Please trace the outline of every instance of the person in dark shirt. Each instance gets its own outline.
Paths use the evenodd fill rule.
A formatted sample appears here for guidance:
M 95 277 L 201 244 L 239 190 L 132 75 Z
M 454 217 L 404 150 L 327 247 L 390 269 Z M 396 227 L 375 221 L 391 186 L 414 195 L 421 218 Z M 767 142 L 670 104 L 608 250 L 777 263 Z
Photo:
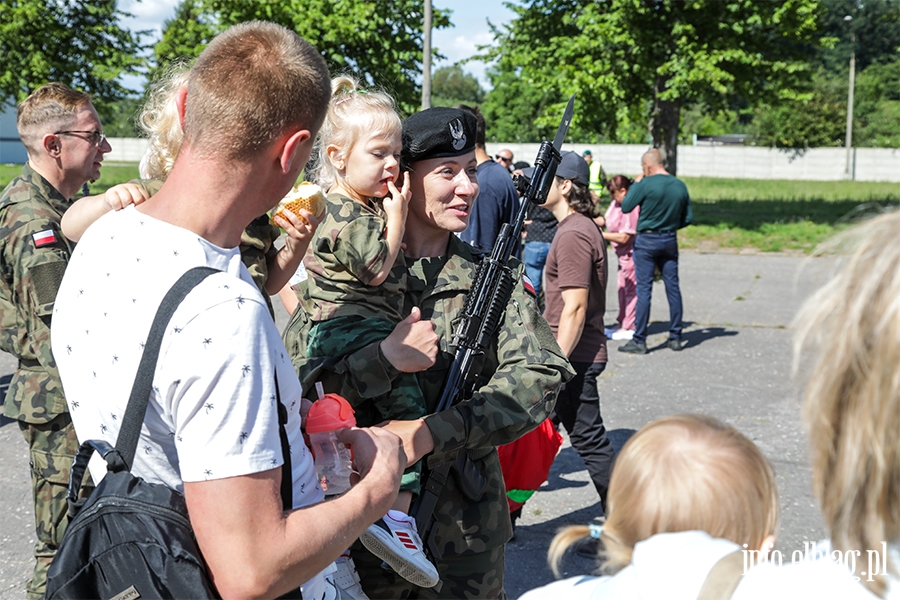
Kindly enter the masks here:
M 512 222 L 519 208 L 519 197 L 506 165 L 492 160 L 485 150 L 485 137 L 486 125 L 483 115 L 475 108 L 460 105 L 456 107 L 475 115 L 477 122 L 475 149 L 477 165 L 477 177 L 480 191 L 476 200 L 472 207 L 468 226 L 460 235 L 461 239 L 486 253 L 490 252 L 503 224 Z M 513 256 L 520 257 L 521 243 L 517 241 L 513 251 Z M 509 165 L 513 164 L 510 157 Z
M 694 222 L 688 191 L 684 183 L 666 171 L 659 150 L 651 149 L 642 156 L 643 179 L 631 187 L 622 203 L 622 211 L 627 214 L 640 205 L 640 211 L 633 255 L 637 280 L 636 328 L 632 340 L 619 347 L 618 351 L 635 354 L 647 354 L 646 341 L 652 294 L 652 287 L 655 269 L 659 266 L 665 286 L 670 310 L 670 328 L 667 347 L 678 352 L 685 346 L 682 340 L 682 299 L 679 284 L 677 230 Z

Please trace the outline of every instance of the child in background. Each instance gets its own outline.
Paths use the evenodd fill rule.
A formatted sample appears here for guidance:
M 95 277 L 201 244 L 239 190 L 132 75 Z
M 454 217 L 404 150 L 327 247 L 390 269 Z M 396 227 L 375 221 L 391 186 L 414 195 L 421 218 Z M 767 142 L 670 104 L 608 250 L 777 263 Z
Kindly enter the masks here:
M 582 576 L 559 581 L 526 593 L 520 600 L 588 599 L 639 599 L 693 600 L 698 598 L 728 598 L 741 581 L 745 568 L 765 558 L 773 546 L 779 515 L 776 482 L 771 467 L 755 444 L 735 429 L 704 415 L 675 415 L 654 421 L 637 432 L 624 446 L 613 469 L 608 496 L 608 519 L 601 525 L 567 527 L 552 540 L 547 559 L 558 576 L 558 563 L 568 547 L 585 536 L 599 537 L 605 577 Z M 714 582 L 725 585 L 716 589 L 719 595 L 697 595 L 702 589 L 708 594 Z
M 408 174 L 404 174 L 400 190 L 401 122 L 391 98 L 382 92 L 360 90 L 354 79 L 339 77 L 332 82 L 332 101 L 320 132 L 317 183 L 328 192 L 327 211 L 304 262 L 309 278 L 299 300 L 313 323 L 306 346 L 309 357 L 339 357 L 386 338 L 403 318 L 403 305 L 406 288 L 406 266 L 401 250 L 410 195 Z M 421 465 L 417 463 L 404 474 L 399 497 L 389 513 L 359 538 L 365 547 L 392 567 L 402 577 L 420 587 L 432 587 L 438 583 L 438 570 L 425 556 L 414 518 L 408 515 L 413 494 L 418 493 Z M 424 399 L 414 373 L 402 373 L 393 380 L 393 388 L 385 394 L 354 405 L 359 426 L 371 426 L 386 420 L 413 420 L 425 415 Z
M 640 210 L 639 206 L 629 213 L 622 213 L 621 205 L 633 181 L 622 175 L 615 175 L 605 184 L 613 199 L 605 215 L 605 223 L 607 230 L 602 232 L 604 239 L 611 242 L 618 258 L 618 296 L 619 312 L 617 320 L 618 327 L 607 329 L 604 334 L 611 340 L 631 340 L 634 334 L 637 298 L 635 268 L 633 258 L 633 247 Z
M 67 210 L 61 223 L 63 232 L 71 241 L 77 241 L 91 223 L 110 210 L 119 210 L 131 204 L 139 204 L 157 192 L 170 172 L 182 143 L 183 135 L 177 102 L 178 93 L 187 86 L 189 70 L 178 67 L 171 70 L 152 87 L 139 119 L 139 125 L 149 139 L 149 146 L 139 165 L 139 172 L 141 179 L 111 187 L 105 194 L 80 199 Z M 274 242 L 282 233 L 270 223 L 264 214 L 250 223 L 242 235 L 240 249 L 242 260 L 259 288 L 271 311 L 274 315 L 269 295 L 278 293 L 286 284 L 302 260 L 318 221 L 306 210 L 300 215 L 288 213 L 290 221 L 277 217 L 277 222 L 287 233 L 284 247 L 276 252 Z

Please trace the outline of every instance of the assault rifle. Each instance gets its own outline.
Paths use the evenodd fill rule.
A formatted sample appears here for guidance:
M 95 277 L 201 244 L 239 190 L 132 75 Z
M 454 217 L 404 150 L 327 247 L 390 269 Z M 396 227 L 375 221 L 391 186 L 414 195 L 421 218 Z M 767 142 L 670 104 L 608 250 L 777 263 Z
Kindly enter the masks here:
M 450 368 L 436 412 L 441 412 L 460 402 L 471 398 L 485 351 L 489 346 L 508 303 L 515 283 L 512 270 L 508 265 L 516 241 L 520 239 L 525 217 L 530 204 L 544 204 L 561 158 L 560 150 L 573 115 L 575 94 L 570 97 L 553 143 L 544 141 L 539 148 L 531 181 L 518 176 L 515 183 L 522 196 L 521 206 L 513 223 L 503 224 L 489 258 L 482 261 L 477 270 L 474 283 L 466 296 L 459 323 L 453 334 L 452 343 L 456 348 L 455 358 Z M 462 492 L 470 499 L 478 499 L 487 481 L 464 450 L 459 451 L 455 461 L 449 461 L 423 474 L 421 491 L 413 510 L 421 537 L 430 556 L 436 561 L 442 557 L 435 541 L 437 519 L 435 515 L 438 499 L 453 467 L 457 472 L 457 481 Z

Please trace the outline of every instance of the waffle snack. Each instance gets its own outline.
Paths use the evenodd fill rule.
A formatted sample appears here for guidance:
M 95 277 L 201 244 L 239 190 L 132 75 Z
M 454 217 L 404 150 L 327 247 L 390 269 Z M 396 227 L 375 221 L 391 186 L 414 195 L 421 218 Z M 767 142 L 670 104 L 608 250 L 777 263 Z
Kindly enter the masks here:
M 286 219 L 282 212 L 289 210 L 301 219 L 303 218 L 300 214 L 300 209 L 305 209 L 320 219 L 326 209 L 326 196 L 318 185 L 308 182 L 302 182 L 291 190 L 278 204 L 273 210 L 270 221 L 273 225 L 278 226 L 274 219 L 275 216 L 281 216 Z

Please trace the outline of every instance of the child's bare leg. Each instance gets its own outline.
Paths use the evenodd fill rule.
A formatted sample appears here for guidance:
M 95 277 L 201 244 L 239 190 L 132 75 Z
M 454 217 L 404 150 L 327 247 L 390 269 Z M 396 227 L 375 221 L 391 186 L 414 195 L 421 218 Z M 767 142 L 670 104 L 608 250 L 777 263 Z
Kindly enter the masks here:
M 412 497 L 412 492 L 408 491 L 401 491 L 391 507 L 392 510 L 396 510 L 408 515 L 409 513 Z

